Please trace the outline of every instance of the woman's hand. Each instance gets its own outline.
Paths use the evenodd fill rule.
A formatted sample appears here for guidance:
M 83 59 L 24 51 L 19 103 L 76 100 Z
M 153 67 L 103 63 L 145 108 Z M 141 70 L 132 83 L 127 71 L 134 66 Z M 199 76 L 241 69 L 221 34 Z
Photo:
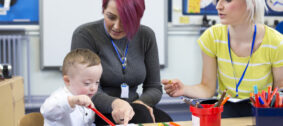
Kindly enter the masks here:
M 164 89 L 168 95 L 172 97 L 183 96 L 184 94 L 184 85 L 179 79 L 175 79 L 171 80 L 163 79 L 162 82 L 164 86 Z
M 112 104 L 112 110 L 113 108 L 112 115 L 112 116 L 115 122 L 119 124 L 122 124 L 127 125 L 129 121 L 133 118 L 134 114 L 135 114 L 132 107 L 131 107 L 129 103 L 121 99 L 115 99 Z
M 153 108 L 147 105 L 143 102 L 139 100 L 137 100 L 132 103 L 135 103 L 140 104 L 145 106 L 149 111 L 153 121 L 154 124 L 155 122 L 155 117 L 153 112 Z

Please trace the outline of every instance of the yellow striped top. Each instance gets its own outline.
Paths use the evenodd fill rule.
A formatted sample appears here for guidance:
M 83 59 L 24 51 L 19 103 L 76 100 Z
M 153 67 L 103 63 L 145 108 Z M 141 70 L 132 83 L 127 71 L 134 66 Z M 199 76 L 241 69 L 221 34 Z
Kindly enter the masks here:
M 263 90 L 267 91 L 267 87 L 273 84 L 273 80 L 272 67 L 283 67 L 283 35 L 271 28 L 265 25 L 265 33 L 264 37 L 260 46 L 253 54 L 250 60 L 250 62 L 245 75 L 238 89 L 239 97 L 237 97 L 241 99 L 249 97 L 249 93 L 253 91 L 254 84 L 258 86 L 259 91 Z M 224 89 L 228 89 L 227 93 L 234 97 L 236 94 L 236 84 L 239 80 L 249 60 L 249 56 L 245 57 L 238 57 L 231 49 L 231 57 L 232 55 L 234 65 L 232 66 L 229 54 L 228 46 L 227 31 L 227 25 L 218 24 L 211 27 L 204 32 L 198 40 L 198 43 L 201 49 L 205 54 L 209 56 L 217 59 L 218 68 L 217 69 L 217 74 L 219 89 L 218 87 L 218 91 L 220 96 L 224 90 Z M 234 74 L 234 69 L 235 71 L 235 77 Z

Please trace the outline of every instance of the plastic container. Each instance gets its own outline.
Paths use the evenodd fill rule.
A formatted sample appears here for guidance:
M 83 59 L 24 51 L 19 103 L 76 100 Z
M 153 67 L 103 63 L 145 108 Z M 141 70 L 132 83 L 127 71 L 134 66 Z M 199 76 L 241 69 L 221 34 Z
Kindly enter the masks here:
M 191 106 L 190 105 L 190 110 L 192 113 L 192 120 L 193 126 L 221 126 L 221 114 L 223 111 L 223 106 L 219 107 L 214 107 L 213 108 L 214 104 L 200 104 L 204 107 L 202 108 L 198 108 Z
M 283 108 L 255 108 L 253 107 L 254 116 L 255 116 L 254 122 L 256 125 L 257 126 L 283 126 Z

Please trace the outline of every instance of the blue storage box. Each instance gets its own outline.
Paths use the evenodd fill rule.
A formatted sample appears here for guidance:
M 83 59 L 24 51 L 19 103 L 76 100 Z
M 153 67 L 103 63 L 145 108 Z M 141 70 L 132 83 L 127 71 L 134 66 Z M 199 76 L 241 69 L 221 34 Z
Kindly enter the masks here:
M 253 107 L 253 110 L 254 114 L 253 112 L 255 119 L 254 117 L 254 122 L 256 125 L 257 126 L 283 126 L 283 108 L 257 108 Z

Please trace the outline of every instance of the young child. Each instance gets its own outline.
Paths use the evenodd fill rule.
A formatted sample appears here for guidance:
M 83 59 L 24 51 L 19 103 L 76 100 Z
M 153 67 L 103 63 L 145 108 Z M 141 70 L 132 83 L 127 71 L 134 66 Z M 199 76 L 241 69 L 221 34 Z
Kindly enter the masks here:
M 86 107 L 90 105 L 94 108 L 94 105 L 91 100 L 95 93 L 97 92 L 100 78 L 102 73 L 102 68 L 100 58 L 96 54 L 91 51 L 87 49 L 76 49 L 67 54 L 64 60 L 62 69 L 63 79 L 66 87 L 60 88 L 53 93 L 47 98 L 43 104 L 40 109 L 41 112 L 44 117 L 44 125 L 47 126 L 91 126 L 94 121 L 94 112 Z

